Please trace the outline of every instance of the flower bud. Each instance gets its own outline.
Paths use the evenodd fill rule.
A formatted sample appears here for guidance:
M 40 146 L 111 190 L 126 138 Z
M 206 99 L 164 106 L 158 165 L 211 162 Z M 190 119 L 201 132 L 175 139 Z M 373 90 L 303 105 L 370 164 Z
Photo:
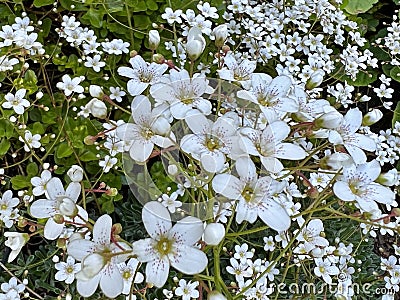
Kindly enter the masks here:
M 227 298 L 220 293 L 221 292 L 215 291 L 213 291 L 209 293 L 207 299 L 210 300 L 226 300 Z
M 337 152 L 334 153 L 329 155 L 328 155 L 321 159 L 320 164 L 321 168 L 325 169 L 329 169 L 338 170 L 343 167 L 350 166 L 353 162 L 351 156 L 345 153 Z
M 102 98 L 104 94 L 101 87 L 97 85 L 90 85 L 89 90 L 90 95 L 95 98 L 100 98 L 100 99 Z
M 213 34 L 215 37 L 215 45 L 219 48 L 221 48 L 224 44 L 228 36 L 228 29 L 226 24 L 223 24 L 218 26 L 213 30 Z
M 369 112 L 365 115 L 364 116 L 362 120 L 362 125 L 365 126 L 369 126 L 374 124 L 380 120 L 383 116 L 383 113 L 378 109 L 373 109 L 373 110 Z
M 206 42 L 204 38 L 200 29 L 196 27 L 192 27 L 188 32 L 186 48 L 187 53 L 190 60 L 193 61 L 195 60 L 201 55 L 205 48 Z
M 59 201 L 60 201 L 59 207 L 60 213 L 64 216 L 70 217 L 73 218 L 77 215 L 78 211 L 78 209 L 74 201 L 71 199 L 67 197 L 62 196 L 61 199 L 56 199 Z
M 315 127 L 319 129 L 321 128 L 332 129 L 338 128 L 342 122 L 343 118 L 343 117 L 339 112 L 335 110 L 332 110 L 326 113 L 325 113 L 318 118 L 314 121 Z
M 60 224 L 64 223 L 64 216 L 61 214 L 57 214 L 53 216 L 53 219 L 55 223 Z
M 317 87 L 322 83 L 325 72 L 322 70 L 317 70 L 312 73 L 310 77 L 307 81 L 305 87 L 307 90 L 311 90 Z
M 221 242 L 225 235 L 225 229 L 223 224 L 219 223 L 208 223 L 204 231 L 204 242 L 209 245 L 215 246 L 219 244 Z
M 153 132 L 159 135 L 167 135 L 170 130 L 170 125 L 167 119 L 163 117 L 158 117 L 158 118 L 154 120 L 155 121 L 151 124 L 151 128 Z
M 4 244 L 11 249 L 11 252 L 8 258 L 8 263 L 12 262 L 18 255 L 24 245 L 28 242 L 29 238 L 29 234 L 25 233 L 11 232 L 5 232 L 4 235 L 7 239 Z
M 93 98 L 86 106 L 86 107 L 93 116 L 98 118 L 103 119 L 107 116 L 107 108 L 104 102 L 101 101 L 96 98 Z
M 158 53 L 154 54 L 152 57 L 152 61 L 158 64 L 161 64 L 165 62 L 165 57 L 162 55 Z
M 83 180 L 83 170 L 80 166 L 76 165 L 72 165 L 70 169 L 67 171 L 67 175 L 68 175 L 72 182 L 79 182 Z
M 106 263 L 106 262 L 105 258 L 101 255 L 97 253 L 92 253 L 85 257 L 81 264 L 82 266 L 81 271 L 76 274 L 76 279 L 86 281 L 91 279 L 95 276 L 102 270 Z
M 155 50 L 158 48 L 160 41 L 160 36 L 158 31 L 156 30 L 150 30 L 149 33 L 149 37 L 148 41 L 149 45 L 149 49 L 154 51 Z
M 397 170 L 396 169 L 392 169 L 386 173 L 381 173 L 378 177 L 376 181 L 376 182 L 386 186 L 392 186 L 396 184 L 399 179 L 399 175 Z
M 118 195 L 118 189 L 114 188 L 111 188 L 107 190 L 106 193 L 107 195 L 111 197 L 116 197 L 114 196 Z
M 84 143 L 87 145 L 93 145 L 95 141 L 94 137 L 90 135 L 88 137 L 87 135 L 84 139 Z

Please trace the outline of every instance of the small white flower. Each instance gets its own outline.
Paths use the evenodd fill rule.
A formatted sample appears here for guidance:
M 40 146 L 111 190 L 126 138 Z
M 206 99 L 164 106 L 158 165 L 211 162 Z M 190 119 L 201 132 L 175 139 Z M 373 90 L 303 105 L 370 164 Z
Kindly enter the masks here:
M 118 102 L 120 102 L 122 101 L 122 97 L 126 95 L 126 93 L 118 87 L 110 87 L 110 96 L 109 94 L 110 99 L 114 100 Z
M 41 145 L 40 141 L 41 137 L 39 134 L 32 135 L 32 134 L 28 129 L 27 131 L 26 129 L 25 134 L 23 139 L 20 135 L 19 139 L 20 141 L 25 143 L 24 148 L 24 149 L 26 152 L 30 152 L 32 148 L 39 148 Z
M 182 23 L 181 14 L 182 16 L 182 10 L 178 9 L 179 10 L 174 11 L 169 7 L 168 6 L 165 10 L 165 13 L 161 15 L 162 18 L 166 20 L 169 24 L 173 24 L 174 22 L 181 23 Z
M 76 77 L 72 79 L 69 75 L 65 74 L 62 78 L 62 82 L 57 82 L 56 87 L 64 91 L 65 96 L 69 96 L 73 93 L 81 93 L 85 92 L 83 87 L 79 85 L 82 81 L 80 77 Z
M 194 282 L 186 282 L 186 280 L 182 279 L 179 281 L 179 285 L 175 290 L 175 295 L 183 297 L 182 298 L 182 300 L 189 300 L 193 298 L 197 298 L 196 299 L 199 297 L 199 293 L 197 289 L 196 288 L 199 284 L 200 283 L 196 281 Z
M 99 162 L 99 166 L 103 168 L 104 173 L 108 173 L 113 166 L 118 162 L 118 159 L 114 157 L 109 157 L 111 156 L 107 155 L 104 158 L 104 160 L 102 160 Z
M 30 106 L 30 102 L 28 100 L 24 99 L 24 97 L 26 93 L 26 89 L 19 89 L 15 94 L 9 93 L 4 96 L 4 98 L 7 102 L 2 103 L 2 107 L 7 109 L 12 108 L 15 112 L 16 113 L 20 115 L 24 113 L 25 109 L 26 108 Z
M 86 61 L 83 65 L 89 68 L 94 68 L 92 69 L 96 72 L 100 72 L 101 68 L 105 66 L 105 62 L 101 61 L 101 56 L 99 55 L 95 55 L 92 59 L 90 56 L 86 57 Z
M 43 170 L 40 177 L 35 177 L 31 178 L 31 182 L 34 187 L 32 191 L 33 195 L 35 196 L 39 196 L 43 194 L 46 194 L 47 196 L 47 184 L 52 177 L 52 175 L 50 171 L 48 170 Z
M 78 273 L 81 269 L 81 264 L 79 263 L 75 263 L 75 259 L 71 256 L 68 256 L 67 261 L 65 262 L 59 262 L 55 264 L 55 268 L 59 271 L 55 274 L 55 279 L 59 281 L 65 281 L 65 283 L 70 284 L 74 281 L 76 273 Z
M 315 276 L 322 277 L 325 282 L 331 285 L 332 281 L 331 275 L 337 275 L 339 274 L 339 270 L 336 266 L 332 265 L 328 258 L 323 259 L 321 258 L 316 258 L 314 259 L 316 266 L 314 269 Z
M 134 283 L 139 283 L 143 282 L 144 278 L 143 274 L 140 272 L 138 272 L 138 267 L 139 269 L 140 265 L 139 261 L 135 258 L 131 258 L 127 263 L 124 262 L 118 265 L 118 267 L 122 275 L 124 282 L 124 287 L 122 293 L 128 295 L 130 294 L 131 284 L 132 286 L 132 281 L 134 281 Z
M 171 213 L 175 213 L 176 209 L 182 206 L 182 202 L 176 200 L 178 196 L 178 193 L 174 192 L 170 195 L 164 194 L 161 196 L 163 201 L 161 202 L 164 206 L 168 208 L 168 209 Z
M 5 232 L 4 235 L 7 239 L 4 244 L 12 250 L 8 258 L 9 263 L 13 261 L 18 255 L 24 245 L 26 244 L 30 237 L 27 233 L 9 232 Z

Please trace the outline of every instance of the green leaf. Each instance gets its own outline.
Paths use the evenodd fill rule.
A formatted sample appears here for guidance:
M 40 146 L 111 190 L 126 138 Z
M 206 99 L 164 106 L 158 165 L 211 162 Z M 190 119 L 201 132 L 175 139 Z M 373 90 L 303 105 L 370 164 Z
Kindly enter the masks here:
M 366 12 L 374 6 L 372 5 L 378 2 L 378 0 L 349 0 L 348 3 L 349 4 L 343 8 L 349 13 L 355 15 Z
M 66 142 L 62 142 L 58 147 L 56 152 L 57 158 L 62 158 L 70 156 L 73 152 L 73 150 Z
M 134 26 L 135 28 L 140 30 L 147 29 L 152 23 L 149 17 L 148 16 L 140 15 L 134 15 L 133 18 L 134 22 Z
M 158 7 L 157 3 L 153 0 L 149 0 L 145 1 L 145 2 L 148 9 L 154 11 L 158 9 Z
M 99 8 L 94 9 L 92 6 L 83 17 L 82 15 L 82 19 L 85 20 L 87 20 L 91 25 L 97 28 L 101 28 L 103 24 L 103 17 L 105 13 L 103 9 L 99 9 Z
M 10 143 L 8 139 L 3 139 L 5 138 L 1 139 L 0 144 L 0 156 L 1 156 L 5 155 L 10 147 Z
M 52 0 L 34 0 L 33 3 L 34 6 L 36 7 L 40 7 L 53 4 L 54 1 Z
M 19 190 L 30 186 L 30 181 L 28 178 L 28 177 L 20 175 L 16 175 L 11 178 L 12 188 L 16 190 Z
M 90 151 L 85 151 L 83 154 L 79 155 L 80 160 L 85 162 L 87 161 L 91 161 L 98 160 L 98 157 L 97 159 L 96 154 Z
M 0 122 L 0 137 L 4 137 L 9 138 L 13 136 L 14 128 L 13 124 L 9 121 L 4 119 L 1 119 Z
M 392 121 L 392 126 L 393 128 L 396 122 L 400 122 L 400 102 L 398 102 L 394 111 Z
M 27 170 L 28 175 L 31 177 L 32 177 L 38 174 L 38 167 L 36 163 L 34 162 L 32 162 L 28 164 L 26 168 Z
M 390 77 L 395 80 L 399 82 L 400 82 L 400 67 L 396 66 L 394 67 L 390 70 Z
M 24 77 L 23 84 L 24 88 L 26 88 L 29 92 L 29 94 L 31 94 L 37 91 L 38 89 L 37 83 L 38 81 L 37 77 L 34 71 L 32 70 L 27 70 Z

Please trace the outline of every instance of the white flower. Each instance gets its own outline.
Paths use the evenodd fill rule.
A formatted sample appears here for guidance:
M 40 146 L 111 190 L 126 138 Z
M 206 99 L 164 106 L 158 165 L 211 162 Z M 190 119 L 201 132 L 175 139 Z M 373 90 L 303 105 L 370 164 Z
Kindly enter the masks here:
M 67 170 L 67 174 L 71 180 L 71 181 L 75 182 L 79 182 L 83 180 L 83 170 L 80 166 L 76 165 L 72 165 L 68 171 Z
M 180 280 L 179 281 L 179 285 L 175 290 L 175 295 L 183 297 L 182 298 L 182 300 L 189 300 L 193 298 L 197 298 L 199 297 L 199 293 L 197 289 L 196 288 L 199 284 L 200 283 L 196 281 L 194 282 L 186 282 L 186 280 L 182 279 Z
M 19 204 L 19 199 L 17 198 L 13 198 L 12 192 L 11 190 L 7 190 L 7 191 L 3 193 L 2 197 L 0 200 L 0 216 L 3 215 L 10 216 L 12 212 L 13 208 Z
M 101 57 L 100 55 L 96 55 L 92 58 L 88 56 L 86 57 L 86 61 L 83 65 L 89 68 L 94 68 L 92 69 L 96 72 L 100 72 L 101 68 L 105 66 L 106 65 L 105 62 L 101 61 Z
M 343 175 L 338 178 L 333 187 L 333 191 L 337 197 L 344 201 L 356 201 L 364 211 L 372 211 L 378 209 L 376 202 L 390 205 L 395 200 L 395 194 L 388 188 L 374 182 L 378 177 L 381 171 L 380 165 L 378 161 L 374 160 L 364 164 L 350 166 L 343 169 Z
M 132 281 L 134 281 L 134 283 L 139 283 L 143 282 L 144 278 L 143 274 L 140 272 L 138 272 L 139 265 L 139 261 L 135 258 L 131 258 L 127 263 L 123 262 L 118 265 L 120 271 L 122 275 L 122 277 L 124 281 L 124 287 L 122 293 L 128 295 L 130 294 L 131 284 L 132 286 Z
M 44 235 L 46 239 L 53 240 L 59 237 L 64 228 L 65 224 L 64 221 L 67 220 L 73 221 L 76 223 L 83 222 L 82 218 L 87 219 L 87 212 L 79 206 L 76 203 L 81 192 L 81 185 L 76 182 L 71 182 L 65 191 L 60 179 L 55 177 L 49 180 L 47 184 L 47 199 L 40 199 L 33 202 L 30 208 L 30 214 L 36 218 L 48 218 L 44 230 Z
M 59 281 L 65 281 L 65 283 L 70 284 L 74 281 L 76 273 L 78 273 L 81 269 L 81 264 L 79 263 L 75 263 L 75 259 L 71 256 L 68 256 L 66 262 L 60 262 L 55 264 L 55 268 L 59 271 L 55 274 L 55 279 Z
M 333 265 L 332 264 L 328 258 L 323 259 L 321 258 L 316 258 L 314 259 L 316 266 L 314 269 L 315 276 L 322 277 L 325 282 L 329 284 L 332 284 L 332 279 L 330 275 L 338 275 L 339 273 L 339 268 Z
M 104 160 L 99 161 L 99 166 L 103 168 L 104 173 L 108 173 L 113 166 L 118 162 L 118 159 L 115 157 L 111 157 L 108 155 L 107 154 L 104 158 Z
M 170 125 L 167 119 L 161 115 L 160 115 L 151 109 L 151 104 L 148 98 L 145 96 L 140 95 L 135 97 L 131 106 L 133 121 L 136 123 L 126 123 L 118 127 L 116 131 L 117 137 L 126 142 L 132 142 L 129 151 L 131 158 L 138 162 L 144 162 L 149 158 L 153 150 L 155 144 L 158 146 L 165 148 L 173 145 L 173 137 L 170 133 Z M 171 136 L 171 139 L 163 136 L 168 134 Z
M 24 149 L 26 152 L 30 152 L 32 148 L 39 148 L 41 145 L 40 141 L 41 137 L 39 134 L 32 135 L 32 133 L 28 130 L 26 130 L 23 139 L 20 135 L 19 139 L 20 141 L 25 143 L 24 145 Z
M 11 277 L 8 283 L 7 282 L 3 282 L 1 285 L 1 290 L 6 293 L 8 294 L 9 293 L 12 291 L 14 291 L 18 293 L 22 293 L 25 289 L 25 285 L 21 283 L 18 283 L 18 281 L 16 277 Z
M 45 193 L 47 198 L 47 185 L 48 181 L 52 178 L 51 172 L 48 170 L 43 170 L 40 177 L 35 177 L 31 178 L 31 182 L 34 187 L 32 191 L 33 195 L 35 196 L 39 196 Z
M 27 233 L 9 232 L 5 232 L 4 235 L 7 239 L 4 244 L 11 249 L 11 252 L 8 258 L 9 263 L 13 261 L 18 255 L 24 245 L 26 244 L 30 237 Z
M 80 295 L 84 297 L 90 297 L 96 290 L 99 284 L 104 295 L 110 298 L 114 298 L 121 294 L 123 290 L 123 278 L 118 265 L 126 260 L 130 249 L 125 243 L 121 242 L 116 243 L 111 241 L 112 229 L 112 221 L 110 215 L 103 215 L 97 219 L 93 229 L 93 236 L 92 240 L 80 239 L 73 240 L 68 244 L 67 249 L 68 254 L 81 262 L 81 271 L 76 274 L 77 282 L 77 290 Z
M 109 94 L 110 99 L 114 100 L 118 102 L 120 102 L 122 101 L 122 97 L 126 95 L 126 93 L 118 87 L 110 87 L 110 96 Z
M 240 178 L 234 176 L 229 174 L 219 174 L 215 176 L 212 182 L 212 186 L 215 192 L 233 200 L 238 200 L 236 211 L 236 220 L 239 224 L 246 220 L 253 224 L 259 216 L 263 222 L 273 229 L 279 231 L 286 231 L 290 226 L 290 218 L 286 211 L 273 197 L 276 193 L 282 192 L 285 186 L 285 183 L 277 181 L 268 176 L 258 178 L 254 164 L 249 163 L 249 159 L 238 159 L 236 163 L 236 168 Z
M 196 74 L 190 79 L 189 73 L 184 69 L 180 71 L 172 70 L 171 69 L 169 77 L 169 82 L 165 83 L 159 83 L 151 87 L 150 92 L 153 97 L 158 101 L 162 103 L 169 103 L 172 116 L 176 119 L 183 119 L 189 111 L 196 109 L 205 115 L 209 115 L 211 112 L 211 102 L 201 97 L 205 93 L 210 93 L 214 90 L 208 85 L 208 81 L 204 75 Z
M 229 53 L 224 59 L 224 64 L 228 67 L 218 70 L 219 77 L 226 80 L 231 81 L 237 81 L 243 84 L 247 87 L 249 85 L 252 73 L 253 73 L 256 67 L 256 62 L 245 59 L 239 63 L 236 59 L 233 54 Z
M 139 95 L 150 85 L 157 83 L 160 79 L 162 75 L 169 67 L 165 64 L 158 64 L 154 63 L 148 64 L 144 60 L 140 55 L 136 55 L 136 56 L 130 59 L 129 61 L 133 68 L 125 67 L 119 67 L 117 71 L 119 75 L 130 78 L 127 84 L 127 89 L 130 95 L 135 96 Z
M 261 110 L 269 121 L 276 119 L 276 115 L 280 113 L 297 112 L 299 109 L 299 103 L 294 99 L 288 97 L 288 92 L 292 85 L 291 79 L 287 76 L 281 75 L 273 79 L 268 74 L 254 74 L 251 79 L 251 87 L 248 92 L 247 90 L 238 91 L 236 96 L 250 101 L 259 105 Z
M 297 145 L 290 143 L 285 143 L 282 141 L 289 136 L 290 128 L 284 121 L 276 121 L 271 123 L 261 132 L 260 131 L 245 127 L 240 130 L 240 134 L 241 136 L 239 145 L 244 152 L 251 155 L 259 156 L 262 164 L 267 171 L 277 173 L 283 170 L 283 165 L 279 159 L 296 160 L 304 159 L 307 155 L 307 154 L 303 148 Z
M 173 192 L 169 197 L 167 194 L 163 194 L 162 196 L 162 200 L 164 201 L 160 202 L 166 207 L 168 208 L 168 209 L 171 213 L 175 213 L 176 209 L 177 208 L 182 206 L 182 202 L 176 200 L 178 196 L 178 194 L 177 192 Z
M 373 109 L 365 115 L 364 116 L 362 120 L 362 125 L 365 126 L 370 126 L 374 124 L 380 120 L 383 116 L 383 114 L 381 110 L 377 109 Z
M 324 237 L 320 236 L 321 232 L 323 232 L 324 229 L 322 221 L 319 219 L 313 219 L 308 223 L 306 227 L 304 227 L 299 235 L 298 234 L 297 240 L 303 242 L 304 242 L 304 248 L 306 252 L 310 252 L 312 250 L 317 247 L 326 247 L 330 244 L 329 243 Z
M 355 132 L 360 128 L 362 121 L 362 112 L 357 108 L 355 109 L 350 109 L 344 117 L 343 121 L 339 127 L 334 130 L 331 130 L 329 134 L 329 141 L 335 145 L 343 145 L 351 156 L 356 164 L 361 164 L 366 162 L 367 158 L 364 152 L 362 149 L 369 151 L 376 151 L 376 144 L 373 139 L 365 135 L 357 133 Z
M 165 13 L 161 15 L 162 18 L 166 20 L 169 24 L 173 24 L 174 22 L 181 23 L 182 23 L 181 14 L 182 16 L 182 10 L 178 9 L 179 10 L 174 11 L 169 7 L 168 6 L 165 10 Z
M 213 29 L 213 35 L 215 38 L 215 43 L 217 47 L 222 47 L 225 43 L 225 42 L 228 37 L 228 28 L 226 24 L 223 24 L 218 26 Z
M 223 117 L 218 118 L 214 123 L 202 114 L 197 112 L 198 113 L 190 113 L 186 116 L 185 120 L 193 134 L 185 135 L 182 139 L 180 144 L 183 151 L 192 155 L 193 158 L 200 161 L 202 167 L 208 172 L 214 173 L 222 170 L 226 161 L 225 155 L 229 154 L 232 146 L 232 138 L 236 133 L 237 129 L 234 125 L 231 119 Z
M 57 82 L 56 87 L 64 91 L 65 96 L 69 96 L 73 93 L 81 93 L 85 92 L 83 87 L 79 85 L 82 81 L 80 77 L 76 77 L 72 79 L 69 75 L 66 74 L 62 76 L 62 82 Z
M 169 272 L 170 265 L 182 273 L 191 275 L 201 273 L 206 267 L 208 262 L 207 257 L 203 252 L 193 245 L 200 240 L 203 233 L 203 225 L 200 219 L 189 216 L 178 221 L 173 227 L 168 210 L 159 202 L 152 201 L 145 204 L 142 211 L 142 218 L 146 229 L 151 237 L 134 242 L 132 245 L 133 252 L 137 255 L 137 259 L 142 262 L 147 262 L 146 269 L 146 282 L 153 284 L 157 287 L 162 287 L 167 280 Z
M 24 113 L 25 109 L 23 108 L 26 108 L 30 106 L 30 102 L 23 97 L 26 95 L 26 89 L 19 89 L 14 95 L 11 93 L 7 93 L 4 97 L 4 98 L 7 102 L 2 103 L 2 107 L 8 109 L 12 107 L 15 112 L 16 113 L 20 115 Z
M 264 246 L 264 250 L 267 251 L 273 251 L 275 249 L 275 245 L 274 238 L 271 236 L 267 237 L 264 237 L 263 239 L 265 244 Z

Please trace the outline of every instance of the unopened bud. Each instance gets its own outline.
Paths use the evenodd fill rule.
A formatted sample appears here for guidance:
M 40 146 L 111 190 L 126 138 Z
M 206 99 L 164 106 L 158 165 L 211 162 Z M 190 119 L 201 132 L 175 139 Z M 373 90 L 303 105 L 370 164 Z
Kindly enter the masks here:
M 160 42 L 160 36 L 158 31 L 156 30 L 150 30 L 149 33 L 149 40 L 148 38 L 149 45 L 149 49 L 154 51 L 155 50 L 157 49 Z
M 54 219 L 55 223 L 60 224 L 64 223 L 64 216 L 60 214 L 57 214 L 53 216 L 53 221 Z
M 213 34 L 215 37 L 215 45 L 219 48 L 223 46 L 228 36 L 228 28 L 226 24 L 223 24 L 218 26 L 213 30 Z
M 161 64 L 165 62 L 165 59 L 163 55 L 156 53 L 158 54 L 154 54 L 152 58 L 153 62 L 158 63 L 156 64 Z
M 136 50 L 132 50 L 131 52 L 130 50 L 130 57 L 132 58 L 136 56 L 138 54 Z
M 118 195 L 118 190 L 115 188 L 111 188 L 107 190 L 106 193 L 107 195 L 111 197 L 116 197 L 114 196 Z
M 393 169 L 386 173 L 381 173 L 376 180 L 376 182 L 386 186 L 392 186 L 396 184 L 399 178 L 399 175 L 397 170 L 395 169 Z
M 119 223 L 115 223 L 114 225 L 113 223 L 112 230 L 113 234 L 115 235 L 119 235 L 122 231 L 122 225 Z
M 87 145 L 93 145 L 95 141 L 95 138 L 93 136 L 89 135 L 90 136 L 86 136 L 84 139 L 84 143 Z
M 383 116 L 383 113 L 378 109 L 373 109 L 373 110 L 369 112 L 365 115 L 364 116 L 362 120 L 362 125 L 365 126 L 369 126 L 374 124 L 380 120 Z
M 325 72 L 322 70 L 318 70 L 314 72 L 313 72 L 310 77 L 307 81 L 305 87 L 307 90 L 311 90 L 317 87 L 322 83 Z

